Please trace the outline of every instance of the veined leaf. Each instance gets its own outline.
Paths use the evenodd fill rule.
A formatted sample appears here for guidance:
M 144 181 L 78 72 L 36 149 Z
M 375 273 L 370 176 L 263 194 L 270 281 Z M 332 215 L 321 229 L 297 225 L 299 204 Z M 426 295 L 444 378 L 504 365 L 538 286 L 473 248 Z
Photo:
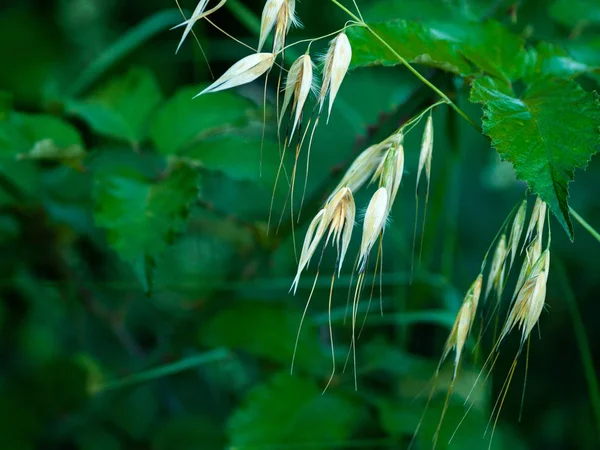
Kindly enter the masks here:
M 360 417 L 360 409 L 355 403 L 331 391 L 322 394 L 321 390 L 313 381 L 279 373 L 271 381 L 252 390 L 246 400 L 244 405 L 233 414 L 229 422 L 230 444 L 236 447 L 267 445 L 273 448 L 279 447 L 283 448 L 290 445 L 332 449 L 344 448 Z
M 152 72 L 146 69 L 134 68 L 121 77 L 114 79 L 84 100 L 74 100 L 67 102 L 67 109 L 69 113 L 80 117 L 89 124 L 92 129 L 100 135 L 137 145 L 147 137 L 148 121 L 151 114 L 162 100 L 162 95 L 156 79 Z
M 464 76 L 472 76 L 480 74 L 490 75 L 508 82 L 518 79 L 523 75 L 527 65 L 528 55 L 524 48 L 524 41 L 497 22 L 487 21 L 482 23 L 463 21 L 457 23 L 439 22 L 425 23 L 400 20 L 382 22 L 369 24 L 370 28 L 383 39 L 401 56 L 408 61 L 442 69 Z M 347 30 L 353 49 L 353 58 L 352 67 L 371 65 L 397 65 L 401 63 L 391 51 L 378 41 L 366 27 L 353 27 Z
M 187 215 L 190 205 L 198 196 L 198 175 L 195 170 L 184 165 L 178 165 L 173 168 L 165 179 L 159 182 L 151 182 L 139 173 L 128 170 L 115 170 L 97 175 L 95 190 L 96 207 L 95 218 L 97 224 L 106 229 L 109 243 L 122 258 L 133 263 L 135 268 L 146 277 L 144 268 L 165 250 L 174 234 L 180 232 L 185 228 Z
M 512 162 L 518 178 L 527 182 L 531 191 L 547 203 L 572 240 L 573 228 L 569 217 L 568 196 L 568 184 L 573 180 L 575 168 L 585 168 L 590 159 L 600 148 L 600 103 L 596 94 L 585 92 L 575 81 L 546 79 L 533 81 L 520 98 L 505 88 L 500 88 L 490 77 L 474 81 L 470 100 L 484 105 L 483 131 L 492 139 L 492 145 L 504 159 Z

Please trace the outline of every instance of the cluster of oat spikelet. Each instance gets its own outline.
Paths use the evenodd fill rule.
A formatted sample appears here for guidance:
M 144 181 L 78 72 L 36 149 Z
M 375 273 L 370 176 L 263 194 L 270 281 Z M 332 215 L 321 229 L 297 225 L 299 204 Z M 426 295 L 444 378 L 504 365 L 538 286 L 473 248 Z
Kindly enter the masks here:
M 404 169 L 404 152 L 403 143 L 405 132 L 403 127 L 383 141 L 364 150 L 355 160 L 308 227 L 291 289 L 296 292 L 301 274 L 308 266 L 319 248 L 324 248 L 330 243 L 336 248 L 337 259 L 334 277 L 340 274 L 351 241 L 357 215 L 354 194 L 366 185 L 376 184 L 377 188 L 366 208 L 362 228 L 361 243 L 354 270 L 358 273 L 358 283 L 353 306 L 353 325 L 355 321 L 360 288 L 373 247 L 382 240 L 386 224 L 401 183 Z M 525 253 L 524 260 L 509 308 L 508 315 L 497 340 L 495 350 L 515 326 L 521 330 L 521 346 L 527 340 L 538 321 L 544 307 L 550 259 L 549 236 L 546 249 L 542 250 L 546 216 L 546 205 L 538 197 L 523 240 L 528 203 L 524 200 L 514 217 L 510 232 L 503 231 L 497 242 L 484 290 L 485 259 L 480 273 L 467 292 L 443 352 L 442 361 L 454 350 L 454 372 L 456 376 L 467 339 L 476 321 L 482 295 L 485 302 L 492 292 L 500 303 L 506 281 L 518 253 Z M 335 34 L 322 61 L 322 79 L 319 89 L 314 74 L 315 65 L 308 51 L 297 59 L 287 71 L 283 100 L 278 122 L 279 129 L 285 112 L 289 109 L 291 130 L 286 137 L 286 142 L 293 137 L 302 121 L 303 111 L 311 93 L 317 94 L 315 128 L 328 98 L 328 116 L 350 64 L 352 51 L 348 38 L 343 30 Z M 295 8 L 295 0 L 267 0 L 262 14 L 259 42 L 256 52 L 241 59 L 198 95 L 219 91 L 250 83 L 271 70 L 286 48 L 286 37 L 292 26 L 299 26 Z M 429 186 L 433 145 L 433 121 L 429 113 L 423 137 L 417 174 L 417 186 L 424 171 Z M 222 7 L 227 1 L 223 0 L 208 10 L 209 0 L 200 0 L 191 17 L 180 25 L 185 27 L 178 49 L 191 31 L 194 24 Z M 268 37 L 274 31 L 272 52 L 262 52 Z M 431 108 L 429 108 L 416 118 L 417 123 Z

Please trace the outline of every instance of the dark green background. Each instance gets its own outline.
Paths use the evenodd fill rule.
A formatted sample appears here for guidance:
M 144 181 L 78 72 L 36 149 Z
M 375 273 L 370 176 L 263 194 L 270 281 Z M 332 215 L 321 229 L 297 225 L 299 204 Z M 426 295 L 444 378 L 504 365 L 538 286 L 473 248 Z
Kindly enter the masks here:
M 171 0 L 6 0 L 0 9 L 0 121 L 12 110 L 30 114 L 47 113 L 64 119 L 78 130 L 87 153 L 75 162 L 20 159 L 1 145 L 0 232 L 0 448 L 104 450 L 406 448 L 424 408 L 430 380 L 462 297 L 477 273 L 486 250 L 510 210 L 522 197 L 525 187 L 515 180 L 511 167 L 501 163 L 487 141 L 445 108 L 436 109 L 432 188 L 422 261 L 409 284 L 414 210 L 414 186 L 421 127 L 406 138 L 406 174 L 384 241 L 383 318 L 374 304 L 358 346 L 358 391 L 354 390 L 352 370 L 342 371 L 351 333 L 342 323 L 349 277 L 343 274 L 335 291 L 337 375 L 326 394 L 320 395 L 331 371 L 326 313 L 328 286 L 335 255 L 326 252 L 309 319 L 303 328 L 294 375 L 289 375 L 293 345 L 315 267 L 303 277 L 297 296 L 287 294 L 295 269 L 289 212 L 285 212 L 280 234 L 265 233 L 277 161 L 273 108 L 269 108 L 262 178 L 259 174 L 262 82 L 241 88 L 238 95 L 187 100 L 210 79 L 207 63 L 191 38 L 175 56 L 180 31 L 166 31 L 179 20 Z M 600 438 L 582 363 L 585 345 L 574 336 L 580 313 L 594 364 L 600 354 L 599 244 L 577 224 L 575 243 L 570 242 L 555 219 L 547 308 L 532 339 L 522 419 L 518 421 L 524 375 L 524 357 L 504 405 L 493 443 L 495 449 L 597 449 Z M 135 215 L 134 183 L 123 188 L 132 195 L 127 211 L 101 203 L 104 179 L 124 170 L 159 180 L 167 164 L 147 134 L 172 144 L 181 128 L 193 129 L 198 123 L 236 120 L 239 108 L 247 108 L 243 140 L 234 131 L 202 140 L 188 156 L 204 164 L 198 175 L 200 194 L 168 246 L 157 242 L 152 261 L 134 255 L 135 265 L 121 259 L 108 243 L 106 230 L 127 213 Z M 301 240 L 309 218 L 336 183 L 339 171 L 358 150 L 384 137 L 398 124 L 437 99 L 402 68 L 374 68 L 353 71 L 344 82 L 329 125 L 319 127 L 313 147 L 306 206 L 296 236 Z M 575 55 L 598 64 L 600 9 L 595 1 L 401 1 L 359 2 L 367 18 L 446 19 L 445 10 L 469 7 L 476 16 L 490 15 L 533 41 L 543 39 L 565 46 Z M 451 445 L 446 444 L 465 410 L 462 405 L 486 355 L 474 361 L 470 350 L 445 419 L 438 448 L 484 449 L 490 438 L 481 439 L 519 341 L 515 337 L 503 350 L 495 369 Z M 73 102 L 86 101 L 113 81 L 119 85 L 116 95 L 144 131 L 144 138 L 129 140 L 98 131 L 72 109 Z M 325 0 L 304 0 L 296 7 L 305 28 L 291 32 L 291 39 L 314 37 L 341 28 L 347 17 Z M 571 205 L 596 228 L 600 227 L 599 163 L 596 157 L 586 172 L 578 171 L 571 189 Z M 195 27 L 215 75 L 249 52 L 202 22 Z M 449 372 L 444 372 L 414 448 L 429 448 L 444 400 Z M 480 109 L 468 103 L 468 90 L 450 75 L 424 71 L 477 121 Z M 211 18 L 240 40 L 256 46 L 255 32 L 231 13 L 235 8 L 220 11 Z M 155 78 L 159 95 L 149 107 L 149 94 L 133 97 L 139 73 Z M 165 129 L 148 129 L 160 107 L 177 92 L 182 109 L 163 110 Z M 140 22 L 156 19 L 164 31 L 139 42 Z M 92 67 L 125 42 L 133 48 L 97 72 Z M 279 186 L 274 209 L 277 220 L 285 199 L 285 189 Z M 248 8 L 259 16 L 263 2 L 247 1 Z M 364 210 L 369 195 L 356 195 L 358 209 Z M 134 247 L 137 228 L 120 245 Z M 593 78 L 580 80 L 590 90 L 597 87 Z M 268 87 L 270 103 L 276 96 L 275 82 Z M 169 193 L 159 207 L 178 200 Z M 358 228 L 349 255 L 357 248 Z M 515 6 L 517 22 L 510 21 Z

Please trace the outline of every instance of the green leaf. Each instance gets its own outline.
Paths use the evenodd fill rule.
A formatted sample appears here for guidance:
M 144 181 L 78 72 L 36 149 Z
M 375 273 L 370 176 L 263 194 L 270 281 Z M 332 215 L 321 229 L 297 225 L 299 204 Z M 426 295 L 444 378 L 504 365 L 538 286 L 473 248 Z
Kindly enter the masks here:
M 541 76 L 540 74 L 548 75 L 560 78 L 573 78 L 587 73 L 591 73 L 597 70 L 597 68 L 591 67 L 575 59 L 564 49 L 558 46 L 551 44 L 541 42 L 535 49 L 530 52 L 530 65 L 526 79 L 534 81 Z
M 410 62 L 416 62 L 463 75 L 471 74 L 472 69 L 469 63 L 459 54 L 456 46 L 452 39 L 421 23 L 402 20 L 394 20 L 386 22 L 369 24 L 371 28 L 404 58 Z M 364 66 L 377 65 L 394 66 L 400 64 L 398 58 L 388 49 L 381 44 L 365 27 L 350 27 L 347 32 L 352 48 L 352 68 Z
M 302 316 L 299 310 L 293 309 L 288 309 L 279 304 L 255 302 L 247 302 L 237 306 L 235 310 L 227 309 L 218 314 L 201 332 L 201 342 L 208 347 L 223 346 L 233 349 L 245 351 L 254 355 L 277 361 L 286 366 L 290 366 L 292 359 L 296 337 Z M 330 363 L 330 358 L 325 356 L 318 342 L 315 329 L 310 320 L 306 319 L 301 332 L 295 359 L 295 367 L 320 374 L 327 370 L 326 365 Z M 240 317 L 251 317 L 251 320 L 239 321 Z
M 180 153 L 185 159 L 193 162 L 207 169 L 225 173 L 230 179 L 250 181 L 260 181 L 265 183 L 270 187 L 276 174 L 279 163 L 279 156 L 277 144 L 271 141 L 264 141 L 261 165 L 261 136 L 247 136 L 232 134 L 225 134 L 201 140 Z
M 162 94 L 157 81 L 153 73 L 147 69 L 135 68 L 120 77 L 113 79 L 84 100 L 72 100 L 67 102 L 67 112 L 83 119 L 97 133 L 103 136 L 128 142 L 135 146 L 139 145 L 147 136 L 148 124 L 151 115 L 162 101 Z
M 230 418 L 229 425 L 230 445 L 238 447 L 267 445 L 271 447 L 304 446 L 314 449 L 327 449 L 344 448 L 358 423 L 361 413 L 357 404 L 331 391 L 325 393 L 312 381 L 279 372 L 267 384 L 261 385 L 252 390 L 241 407 Z
M 542 79 L 531 83 L 520 98 L 505 89 L 500 89 L 489 77 L 474 82 L 470 100 L 484 104 L 483 130 L 492 140 L 492 145 L 504 160 L 510 161 L 514 167 L 518 178 L 527 182 L 531 191 L 547 203 L 572 240 L 574 231 L 569 217 L 568 196 L 568 185 L 573 180 L 575 168 L 585 168 L 590 159 L 600 148 L 600 105 L 597 94 L 585 92 L 576 82 L 550 79 Z
M 223 92 L 192 98 L 202 90 L 204 86 L 194 86 L 181 89 L 167 102 L 160 108 L 153 119 L 150 136 L 157 150 L 165 155 L 176 154 L 185 147 L 209 135 L 234 127 L 246 125 L 256 107 L 252 102 L 234 93 L 228 92 Z
M 171 169 L 165 179 L 157 182 L 152 182 L 138 173 L 128 169 L 116 170 L 98 173 L 95 182 L 95 196 L 96 204 L 95 219 L 97 224 L 106 229 L 109 243 L 119 254 L 124 259 L 132 262 L 139 273 L 146 273 L 150 263 L 166 249 L 174 234 L 182 231 L 186 225 L 186 220 L 191 203 L 197 198 L 199 177 L 195 170 L 185 165 L 177 165 Z
M 399 18 L 407 20 L 421 21 L 428 20 L 452 21 L 456 22 L 468 19 L 473 20 L 479 20 L 482 15 L 490 8 L 490 4 L 488 0 L 475 0 L 452 2 L 445 0 L 379 0 L 366 7 L 366 5 L 361 8 L 365 16 L 371 21 L 381 21 Z
M 600 24 L 600 3 L 596 0 L 557 0 L 552 5 L 550 9 L 550 14 L 555 21 L 570 27 L 574 27 L 581 24 Z
M 83 144 L 79 132 L 70 124 L 55 116 L 43 114 L 26 114 L 13 112 L 9 114 L 7 121 L 0 121 L 0 155 L 4 157 L 12 157 L 16 156 L 37 158 L 51 155 L 59 159 L 68 155 L 83 155 Z
M 521 77 L 526 69 L 528 58 L 523 39 L 513 34 L 500 24 L 491 20 L 482 23 L 463 21 L 458 23 L 444 22 L 435 22 L 427 23 L 402 20 L 393 20 L 385 22 L 372 23 L 368 26 L 392 47 L 394 51 L 408 61 L 446 70 L 464 76 L 487 74 L 501 79 L 508 83 Z M 387 48 L 365 27 L 352 27 L 348 31 L 353 50 L 352 67 L 371 65 L 397 65 L 401 63 L 393 52 Z

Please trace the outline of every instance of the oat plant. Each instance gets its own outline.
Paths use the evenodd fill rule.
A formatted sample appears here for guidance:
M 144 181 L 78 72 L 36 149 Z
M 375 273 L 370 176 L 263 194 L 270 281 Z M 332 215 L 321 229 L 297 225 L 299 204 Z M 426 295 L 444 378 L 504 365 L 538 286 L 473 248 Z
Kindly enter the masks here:
M 301 213 L 294 210 L 298 191 L 304 200 L 315 130 L 329 124 L 339 94 L 350 71 L 369 65 L 403 66 L 438 99 L 404 122 L 385 138 L 363 149 L 343 171 L 338 185 L 328 193 L 317 212 L 311 219 L 298 254 L 298 266 L 289 292 L 295 295 L 302 275 L 312 265 L 316 273 L 298 330 L 296 345 L 320 274 L 323 254 L 333 251 L 336 263 L 330 276 L 328 332 L 333 368 L 325 389 L 329 388 L 337 369 L 331 313 L 336 280 L 343 273 L 352 273 L 353 280 L 349 310 L 351 334 L 348 351 L 352 353 L 355 388 L 359 389 L 356 354 L 360 332 L 359 313 L 365 300 L 370 308 L 374 290 L 365 289 L 368 273 L 382 276 L 384 255 L 389 253 L 384 237 L 391 221 L 401 206 L 396 204 L 407 174 L 416 174 L 414 189 L 416 204 L 410 270 L 421 263 L 430 189 L 437 181 L 433 162 L 435 151 L 435 116 L 444 108 L 487 137 L 503 159 L 511 162 L 518 178 L 527 184 L 529 195 L 508 212 L 482 261 L 480 272 L 473 275 L 474 282 L 467 289 L 445 345 L 433 381 L 432 396 L 445 360 L 453 367 L 445 404 L 434 439 L 434 446 L 464 358 L 472 359 L 468 342 L 472 340 L 477 353 L 488 335 L 494 342 L 466 401 L 468 405 L 475 390 L 487 381 L 502 349 L 511 335 L 518 335 L 518 349 L 492 412 L 489 428 L 492 437 L 519 360 L 526 359 L 530 344 L 544 312 L 551 269 L 551 214 L 572 239 L 573 233 L 568 204 L 568 189 L 575 168 L 584 168 L 599 146 L 600 106 L 596 93 L 587 91 L 574 80 L 583 69 L 575 64 L 562 66 L 560 71 L 547 61 L 552 57 L 526 45 L 506 29 L 483 22 L 469 24 L 472 35 L 446 35 L 417 22 L 398 20 L 372 23 L 364 19 L 357 2 L 323 1 L 323 9 L 338 8 L 347 15 L 347 22 L 325 36 L 293 41 L 294 29 L 301 26 L 295 0 L 266 0 L 262 14 L 257 45 L 197 96 L 249 84 L 262 76 L 272 76 L 277 87 L 276 105 L 267 105 L 265 91 L 263 108 L 275 108 L 281 161 L 274 184 L 287 182 L 292 230 Z M 417 66 L 446 71 L 469 87 L 471 103 L 482 106 L 482 127 L 453 100 L 453 96 L 434 84 Z M 221 7 L 239 8 L 237 1 L 215 3 L 201 0 L 191 17 L 184 19 L 180 47 L 197 21 L 206 20 Z M 426 183 L 421 242 L 416 246 L 422 180 Z M 304 188 L 298 189 L 299 163 L 302 153 L 306 159 Z M 407 146 L 407 137 L 420 132 L 421 147 Z M 324 55 L 313 53 L 313 46 L 324 39 L 328 41 Z M 291 61 L 286 52 L 304 47 L 304 54 Z M 419 163 L 413 167 L 405 166 L 405 155 L 410 152 Z M 366 190 L 371 200 L 357 205 L 355 197 Z M 294 151 L 293 166 L 286 167 L 286 150 Z M 510 40 L 516 47 L 509 52 L 502 47 L 502 40 Z M 357 253 L 349 257 L 353 236 L 358 244 Z M 513 89 L 517 81 L 526 87 L 519 94 Z M 480 38 L 488 46 L 483 48 L 472 43 Z M 397 214 L 396 220 L 406 221 L 406 215 Z

